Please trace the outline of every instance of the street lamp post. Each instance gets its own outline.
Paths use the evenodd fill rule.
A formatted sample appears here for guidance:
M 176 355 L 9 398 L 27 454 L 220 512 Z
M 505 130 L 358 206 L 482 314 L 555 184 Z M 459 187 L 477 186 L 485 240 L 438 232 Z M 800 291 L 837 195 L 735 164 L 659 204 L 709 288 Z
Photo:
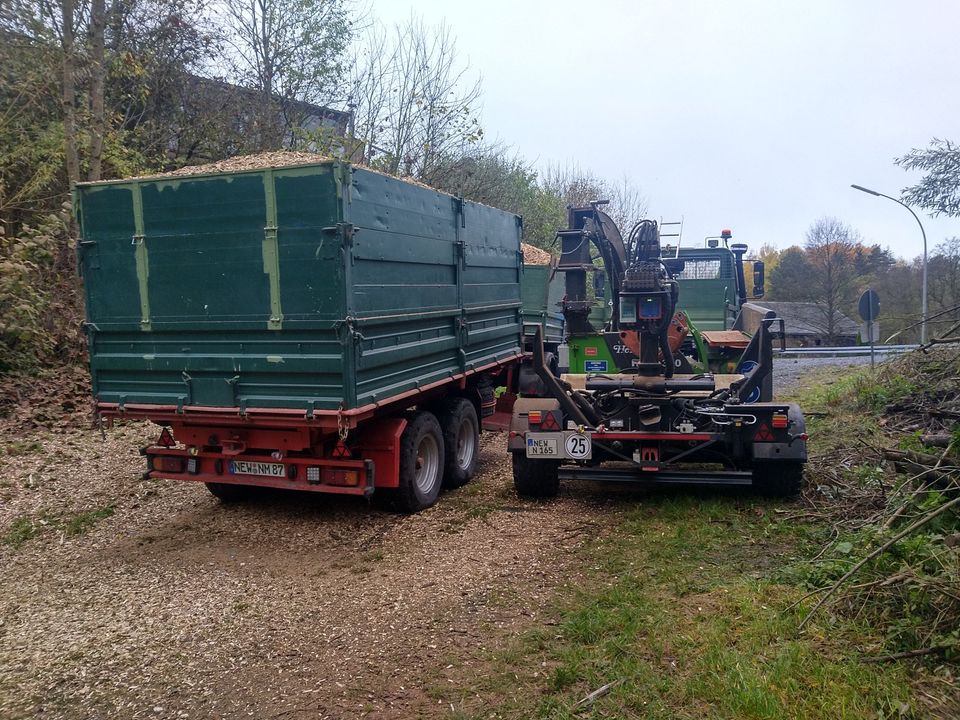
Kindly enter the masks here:
M 926 344 L 927 340 L 927 327 L 928 305 L 927 293 L 928 281 L 927 254 L 927 240 L 924 228 L 919 218 L 913 210 L 907 205 L 901 201 L 895 198 L 859 185 L 851 184 L 852 188 L 872 195 L 882 197 L 890 200 L 906 208 L 913 216 L 920 227 L 923 238 L 922 290 L 921 331 L 921 344 Z

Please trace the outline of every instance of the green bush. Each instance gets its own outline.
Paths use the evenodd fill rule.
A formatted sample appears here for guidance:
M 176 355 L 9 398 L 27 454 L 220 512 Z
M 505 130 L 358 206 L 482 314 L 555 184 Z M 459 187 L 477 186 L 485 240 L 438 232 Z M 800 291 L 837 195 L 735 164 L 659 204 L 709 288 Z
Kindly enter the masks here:
M 43 217 L 36 226 L 24 225 L 15 236 L 7 236 L 0 225 L 0 372 L 35 370 L 57 351 L 64 333 L 77 335 L 77 327 L 69 327 L 77 314 L 64 311 L 66 307 L 75 308 L 77 303 L 72 267 L 72 244 L 69 238 L 69 205 L 65 204 L 61 211 Z M 58 272 L 57 262 L 70 266 L 68 273 Z M 71 257 L 64 264 L 63 259 L 67 254 Z

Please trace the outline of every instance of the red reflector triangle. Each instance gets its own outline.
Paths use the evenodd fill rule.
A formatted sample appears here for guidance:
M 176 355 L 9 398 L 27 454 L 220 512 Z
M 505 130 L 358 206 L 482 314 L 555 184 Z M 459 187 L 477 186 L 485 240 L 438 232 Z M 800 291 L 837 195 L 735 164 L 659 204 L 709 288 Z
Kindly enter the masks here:
M 350 452 L 348 448 L 340 441 L 335 447 L 331 455 L 336 458 L 341 458 L 350 457 Z
M 766 423 L 762 423 L 758 429 L 755 435 L 754 439 L 757 441 L 771 441 L 775 439 L 772 433 Z
M 559 428 L 557 421 L 553 413 L 548 413 L 544 418 L 541 424 L 541 429 L 553 430 Z
M 167 448 L 175 446 L 175 441 L 168 427 L 163 429 L 158 440 L 158 444 L 162 446 Z

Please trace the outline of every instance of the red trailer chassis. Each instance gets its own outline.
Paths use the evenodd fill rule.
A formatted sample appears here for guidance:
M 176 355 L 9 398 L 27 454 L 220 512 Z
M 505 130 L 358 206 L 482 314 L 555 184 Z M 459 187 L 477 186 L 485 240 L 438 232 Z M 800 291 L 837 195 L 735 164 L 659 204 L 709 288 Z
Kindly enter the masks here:
M 428 407 L 452 394 L 465 395 L 476 389 L 475 381 L 485 375 L 497 377 L 510 388 L 515 368 L 522 354 L 479 367 L 372 404 L 353 409 L 312 411 L 277 408 L 253 408 L 97 403 L 96 410 L 103 419 L 146 419 L 164 427 L 156 443 L 140 450 L 147 462 L 146 478 L 291 489 L 338 494 L 370 496 L 376 488 L 390 489 L 399 487 L 401 436 L 408 423 L 403 411 L 415 407 Z M 502 423 L 494 397 L 478 399 L 479 414 L 485 427 L 494 427 Z

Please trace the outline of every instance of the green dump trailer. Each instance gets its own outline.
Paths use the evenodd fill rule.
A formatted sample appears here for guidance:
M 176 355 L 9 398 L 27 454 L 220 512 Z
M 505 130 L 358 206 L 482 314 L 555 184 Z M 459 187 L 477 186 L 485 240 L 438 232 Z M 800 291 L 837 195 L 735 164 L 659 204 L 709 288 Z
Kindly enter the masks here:
M 532 337 L 536 327 L 540 327 L 548 363 L 559 376 L 559 349 L 563 342 L 564 330 L 564 320 L 561 308 L 564 294 L 563 277 L 555 275 L 552 265 L 528 264 L 524 266 L 521 286 L 523 305 L 522 317 L 526 342 L 524 350 L 532 350 Z M 509 412 L 502 417 L 505 424 L 510 416 Z M 525 366 L 525 375 L 533 376 Z
M 339 161 L 300 165 L 77 185 L 74 210 L 82 234 L 78 252 L 85 286 L 92 382 L 98 413 L 105 418 L 145 418 L 164 426 L 157 443 L 145 449 L 148 477 L 201 481 L 222 500 L 236 499 L 255 485 L 368 496 L 376 491 L 391 494 L 400 509 L 414 512 L 435 502 L 441 487 L 467 483 L 475 469 L 480 419 L 495 406 L 493 387 L 507 382 L 522 354 L 521 227 L 519 217 Z

